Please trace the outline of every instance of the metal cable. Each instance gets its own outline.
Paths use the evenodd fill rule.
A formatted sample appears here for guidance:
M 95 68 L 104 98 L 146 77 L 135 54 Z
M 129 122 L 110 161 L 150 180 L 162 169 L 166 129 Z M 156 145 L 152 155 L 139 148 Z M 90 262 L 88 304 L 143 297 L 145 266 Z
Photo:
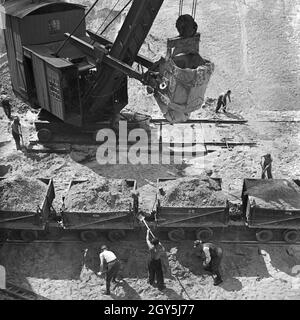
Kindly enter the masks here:
M 82 102 L 83 106 L 86 102 L 89 96 L 91 91 L 94 89 L 97 84 L 99 80 L 102 75 L 101 73 L 96 79 L 87 92 L 84 96 L 82 100 Z M 101 33 L 101 34 L 105 32 L 110 25 L 117 19 L 132 1 L 133 0 L 129 0 L 125 6 L 122 9 L 116 16 L 106 27 Z
M 198 0 L 193 0 L 192 11 L 192 17 L 195 19 L 197 8 L 197 4 Z
M 83 21 L 85 21 L 86 18 L 88 14 L 89 14 L 99 1 L 100 0 L 96 0 L 94 3 L 87 12 L 74 29 L 68 37 L 62 44 L 55 53 L 56 54 L 54 54 L 57 58 L 60 51 L 61 51 L 69 40 L 71 36 L 75 33 L 78 28 L 79 28 Z
M 102 34 L 106 31 L 111 24 L 118 18 L 129 5 L 132 1 L 133 0 L 129 0 L 127 3 L 122 9 L 116 16 L 104 29 L 101 33 Z
M 179 16 L 181 16 L 183 11 L 183 1 L 185 0 L 180 0 L 179 5 Z
M 103 22 L 98 29 L 97 28 L 96 34 L 98 34 L 99 30 L 103 27 L 105 23 L 108 19 L 110 15 L 111 15 L 113 11 L 119 3 L 121 0 L 117 0 L 117 1 L 110 11 L 108 15 L 106 17 Z M 92 46 L 95 42 L 95 39 L 92 43 Z
M 196 19 L 196 15 L 197 9 L 198 0 L 195 0 L 195 8 L 194 15 L 194 19 Z

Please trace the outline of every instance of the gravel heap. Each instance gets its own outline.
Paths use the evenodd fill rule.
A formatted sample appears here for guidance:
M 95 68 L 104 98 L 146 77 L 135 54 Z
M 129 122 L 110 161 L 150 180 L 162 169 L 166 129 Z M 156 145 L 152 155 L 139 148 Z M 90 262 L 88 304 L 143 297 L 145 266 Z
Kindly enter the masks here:
M 102 179 L 100 180 L 91 180 L 76 184 L 74 184 L 68 192 L 65 201 L 65 205 L 66 211 L 77 212 L 75 211 L 84 212 L 94 212 L 127 211 L 133 200 L 131 192 L 132 188 L 128 187 L 126 181 L 122 179 Z
M 39 180 L 34 178 L 23 177 L 17 176 L 10 177 L 0 181 L 0 210 L 5 211 L 5 210 L 10 211 L 31 211 L 36 212 L 37 206 L 41 206 L 47 191 L 47 185 Z
M 287 180 L 283 179 L 268 179 L 264 180 L 250 181 L 247 183 L 250 184 L 245 194 L 251 196 L 255 198 L 255 202 L 257 206 L 264 208 L 284 210 L 300 210 L 300 188 L 292 181 Z
M 218 183 L 214 180 L 210 178 L 203 179 L 199 178 L 191 177 L 193 178 L 181 178 L 160 183 L 158 188 L 162 188 L 162 194 L 160 194 L 160 202 L 162 206 L 198 207 L 213 206 L 225 206 L 226 202 L 226 196 L 222 193 L 221 188 Z

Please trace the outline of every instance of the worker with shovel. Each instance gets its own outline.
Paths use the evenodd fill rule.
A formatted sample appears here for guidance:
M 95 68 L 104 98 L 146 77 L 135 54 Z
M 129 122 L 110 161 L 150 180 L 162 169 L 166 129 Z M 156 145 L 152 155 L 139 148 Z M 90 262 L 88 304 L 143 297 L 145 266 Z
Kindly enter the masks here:
M 100 276 L 105 273 L 106 275 L 106 290 L 105 294 L 110 296 L 110 286 L 111 282 L 116 283 L 117 283 L 116 277 L 117 277 L 119 271 L 121 266 L 120 262 L 112 251 L 108 250 L 108 248 L 105 244 L 101 246 L 100 261 L 100 272 L 98 272 L 99 277 Z
M 272 179 L 272 162 L 273 160 L 270 153 L 266 154 L 267 155 L 262 156 L 261 160 L 262 174 L 261 178 L 264 179 Z
M 227 97 L 230 103 L 231 101 L 231 96 L 230 98 L 231 92 L 231 90 L 228 90 L 225 94 L 223 93 L 219 95 L 217 102 L 217 106 L 215 112 L 218 113 L 222 106 L 223 108 L 223 112 L 226 113 L 227 101 Z
M 150 255 L 149 261 L 148 261 L 149 283 L 150 285 L 154 286 L 155 282 L 155 278 L 156 280 L 158 289 L 161 290 L 165 289 L 164 278 L 161 257 L 163 253 L 164 255 L 165 250 L 163 246 L 161 244 L 158 238 L 154 237 L 151 241 L 150 238 L 150 231 L 151 230 L 147 229 L 146 241 L 149 249 Z
M 194 248 L 198 251 L 195 253 L 201 257 L 203 256 L 205 257 L 205 261 L 203 263 L 204 270 L 211 272 L 214 280 L 214 285 L 216 286 L 222 283 L 223 282 L 219 269 L 221 262 L 223 254 L 222 249 L 211 243 L 202 243 L 202 241 L 198 240 L 197 239 L 194 243 Z
M 23 140 L 21 128 L 20 120 L 18 116 L 16 116 L 13 121 L 11 126 L 12 134 L 13 138 L 14 138 L 17 150 L 21 150 L 20 140 L 21 138 L 23 142 Z

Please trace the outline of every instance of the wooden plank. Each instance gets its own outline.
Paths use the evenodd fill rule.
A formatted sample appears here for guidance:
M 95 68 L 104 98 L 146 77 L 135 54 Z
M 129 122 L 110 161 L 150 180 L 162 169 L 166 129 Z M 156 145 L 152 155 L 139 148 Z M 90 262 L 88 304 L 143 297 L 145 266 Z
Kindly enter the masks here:
M 244 124 L 248 122 L 247 120 L 232 120 L 218 119 L 203 118 L 199 119 L 190 119 L 185 122 L 186 123 L 192 123 L 190 124 L 197 123 L 215 123 L 234 124 Z M 169 123 L 166 119 L 162 118 L 154 118 L 149 121 L 152 123 Z
M 32 63 L 33 67 L 34 79 L 37 90 L 38 101 L 40 106 L 44 109 L 45 109 L 51 112 L 50 106 L 49 103 L 48 92 L 46 84 L 46 74 L 44 68 L 44 62 L 38 57 L 34 54 L 32 56 Z

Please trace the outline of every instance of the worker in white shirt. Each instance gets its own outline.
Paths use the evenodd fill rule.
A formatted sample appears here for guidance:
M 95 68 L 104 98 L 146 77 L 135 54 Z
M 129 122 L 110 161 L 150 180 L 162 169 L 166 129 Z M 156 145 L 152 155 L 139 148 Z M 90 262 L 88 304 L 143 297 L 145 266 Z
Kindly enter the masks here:
M 108 249 L 106 245 L 102 245 L 101 249 L 100 258 L 100 272 L 98 272 L 98 275 L 103 275 L 101 274 L 106 273 L 106 290 L 105 294 L 110 296 L 110 287 L 111 281 L 115 283 L 117 283 L 116 278 L 120 269 L 121 265 L 119 261 L 114 253 Z
M 211 272 L 213 276 L 214 281 L 214 285 L 216 286 L 223 282 L 219 269 L 221 262 L 223 254 L 222 249 L 212 243 L 202 243 L 202 241 L 198 240 L 197 239 L 194 243 L 194 247 L 196 250 L 197 255 L 202 256 L 204 256 L 204 260 L 203 264 L 204 270 Z

